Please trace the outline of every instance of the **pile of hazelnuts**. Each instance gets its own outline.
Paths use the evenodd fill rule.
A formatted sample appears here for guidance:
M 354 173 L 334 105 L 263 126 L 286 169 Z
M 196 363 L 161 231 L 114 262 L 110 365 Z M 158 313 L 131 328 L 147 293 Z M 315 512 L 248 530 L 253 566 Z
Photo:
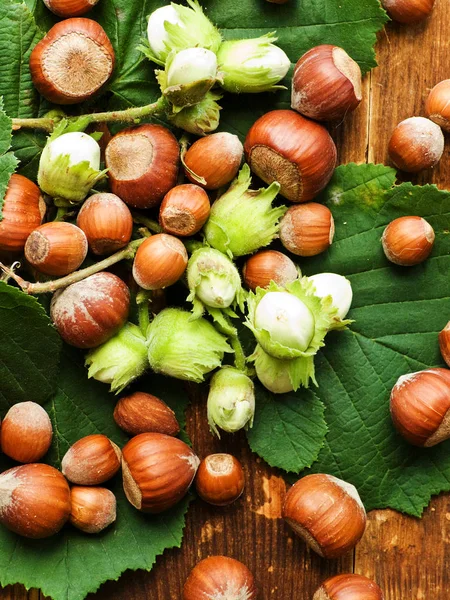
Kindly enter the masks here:
M 3 453 L 21 465 L 8 470 L 0 475 L 0 522 L 14 532 L 27 537 L 37 539 L 48 537 L 58 532 L 68 520 L 77 528 L 87 533 L 99 533 L 116 520 L 116 498 L 110 490 L 99 486 L 111 480 L 122 467 L 124 491 L 130 503 L 142 512 L 156 514 L 171 508 L 184 497 L 196 476 L 196 488 L 201 498 L 214 505 L 224 506 L 239 498 L 244 488 L 244 472 L 238 460 L 228 454 L 216 454 L 208 456 L 201 462 L 189 446 L 176 437 L 181 429 L 174 413 L 165 402 L 149 393 L 136 392 L 120 399 L 116 405 L 113 416 L 116 423 L 132 439 L 121 449 L 104 434 L 94 434 L 81 438 L 68 449 L 61 461 L 61 472 L 50 466 L 39 462 L 49 450 L 53 435 L 51 420 L 44 408 L 33 402 L 22 402 L 12 406 L 1 423 L 0 440 Z
M 124 491 L 131 504 L 144 513 L 158 514 L 174 506 L 185 496 L 194 480 L 197 492 L 204 501 L 216 506 L 227 506 L 242 496 L 245 483 L 244 471 L 239 461 L 230 454 L 212 454 L 200 461 L 192 449 L 176 436 L 180 430 L 175 414 L 162 400 L 150 394 L 136 392 L 119 400 L 114 411 L 114 419 L 117 425 L 131 437 L 122 450 L 104 434 L 94 434 L 81 438 L 68 449 L 61 461 L 61 472 L 53 467 L 39 462 L 49 449 L 53 433 L 50 418 L 42 407 L 32 402 L 22 402 L 11 407 L 1 424 L 0 439 L 3 452 L 21 465 L 12 468 L 0 475 L 0 522 L 13 532 L 37 540 L 56 534 L 68 522 L 87 534 L 99 533 L 116 520 L 116 498 L 112 491 L 102 486 L 122 469 Z M 318 474 L 302 478 L 287 493 L 283 510 L 284 519 L 319 555 L 328 558 L 336 558 L 351 550 L 363 535 L 366 524 L 366 513 L 357 491 L 353 486 L 330 475 Z M 215 556 L 202 561 L 195 567 L 185 584 L 183 596 L 185 600 L 198 600 L 199 590 L 224 591 L 224 599 L 257 598 L 257 592 L 253 576 L 246 566 L 231 557 Z M 363 588 L 366 599 L 382 600 L 383 594 L 375 583 L 359 575 L 348 574 L 335 577 L 325 581 L 314 598 L 322 598 L 324 593 L 343 588 L 354 591 Z
M 336 164 L 336 148 L 327 130 L 318 121 L 341 120 L 361 102 L 361 71 L 344 50 L 327 44 L 311 49 L 296 64 L 292 85 L 292 110 L 275 110 L 258 119 L 248 133 L 244 145 L 231 133 L 216 133 L 195 141 L 183 156 L 182 169 L 189 183 L 179 182 L 180 150 L 176 137 L 162 125 L 146 124 L 126 129 L 109 139 L 104 153 L 112 193 L 95 193 L 85 201 L 74 223 L 53 221 L 42 224 L 46 208 L 40 190 L 30 179 L 14 174 L 7 188 L 0 227 L 0 251 L 21 255 L 39 275 L 62 277 L 77 271 L 90 251 L 95 256 L 107 256 L 129 245 L 133 231 L 133 210 L 159 209 L 160 232 L 143 241 L 132 263 L 134 281 L 145 290 L 161 290 L 177 282 L 185 272 L 188 256 L 182 239 L 198 234 L 210 216 L 209 193 L 224 187 L 237 175 L 244 153 L 252 172 L 268 184 L 278 180 L 282 197 L 294 203 L 281 220 L 279 236 L 284 248 L 300 257 L 314 256 L 328 249 L 333 240 L 334 222 L 329 208 L 311 201 L 329 182 Z M 200 461 L 192 449 L 177 437 L 180 427 L 172 410 L 160 399 L 140 391 L 120 399 L 113 413 L 117 425 L 132 438 L 121 450 L 102 433 L 78 439 L 62 458 L 61 471 L 40 462 L 50 447 L 53 429 L 45 409 L 29 401 L 12 406 L 3 421 L 0 434 L 3 453 L 21 464 L 0 475 L 0 522 L 18 534 L 39 539 L 57 533 L 67 521 L 84 532 L 97 534 L 116 520 L 116 496 L 103 485 L 122 469 L 123 487 L 129 502 L 142 512 L 156 514 L 175 506 L 186 494 L 194 481 L 199 496 L 208 503 L 223 507 L 240 498 L 245 484 L 244 470 L 236 458 L 228 454 L 213 454 Z M 68 104 L 85 100 L 98 90 L 112 73 L 115 59 L 112 47 L 100 25 L 86 19 L 70 19 L 54 28 L 31 57 L 33 79 L 40 92 L 55 103 Z M 283 519 L 320 556 L 334 559 L 353 549 L 365 532 L 366 514 L 357 490 L 350 484 L 327 474 L 314 474 L 301 478 L 287 493 L 283 509 Z M 113 336 L 127 321 L 130 301 L 129 287 L 117 276 L 103 270 L 62 290 L 52 297 L 51 317 L 65 342 L 80 348 L 95 348 Z M 391 393 L 391 410 L 395 426 L 408 441 L 419 446 L 431 446 L 450 436 L 446 413 L 450 408 L 450 372 L 444 369 L 432 369 L 401 377 Z M 403 170 L 416 171 L 435 165 L 444 148 L 440 127 L 450 131 L 450 80 L 434 87 L 426 104 L 428 119 L 412 118 L 398 125 L 388 149 L 395 164 Z M 86 95 L 77 96 L 65 89 L 66 81 L 56 89 L 42 68 L 44 46 L 51 49 L 59 32 L 79 34 L 81 27 L 83 36 L 102 48 L 105 74 Z M 257 599 L 254 577 L 245 565 L 231 558 L 218 556 L 205 559 L 194 568 L 184 587 L 183 600 L 212 597 Z M 402 217 L 388 225 L 381 240 L 387 258 L 399 266 L 417 265 L 429 256 L 434 242 L 433 228 L 420 217 Z M 248 288 L 267 287 L 272 279 L 281 286 L 298 277 L 296 266 L 287 255 L 273 250 L 262 250 L 247 260 L 242 274 Z M 314 600 L 383 600 L 383 593 L 376 583 L 358 574 L 344 574 L 327 579 L 314 594 Z M 400 22 L 412 22 L 430 14 L 434 0 L 383 0 L 384 7 Z M 96 0 L 76 0 L 67 15 L 64 0 L 43 0 L 59 16 L 79 17 L 94 5 Z M 443 357 L 450 367 L 450 322 L 439 337 Z

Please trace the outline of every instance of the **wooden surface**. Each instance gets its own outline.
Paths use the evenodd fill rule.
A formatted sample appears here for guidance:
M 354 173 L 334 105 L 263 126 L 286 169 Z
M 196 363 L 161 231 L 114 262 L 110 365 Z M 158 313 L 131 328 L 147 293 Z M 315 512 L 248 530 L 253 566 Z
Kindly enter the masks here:
M 313 554 L 284 525 L 280 518 L 280 507 L 286 487 L 278 472 L 270 468 L 249 452 L 244 436 L 227 437 L 221 442 L 213 439 L 207 429 L 204 402 L 197 399 L 189 411 L 188 428 L 195 449 L 201 457 L 213 451 L 228 451 L 238 457 L 245 465 L 247 484 L 243 497 L 233 506 L 223 509 L 213 508 L 198 500 L 190 506 L 182 549 L 169 551 L 159 558 L 152 572 L 126 572 L 118 582 L 107 583 L 89 600 L 180 600 L 184 580 L 197 561 L 212 554 L 225 554 L 244 561 L 256 576 L 261 591 L 259 600 L 311 600 L 314 591 L 325 577 L 341 571 L 354 571 L 375 579 L 385 591 L 386 600 L 450 600 L 450 496 L 434 498 L 422 520 L 410 518 L 389 510 L 370 512 L 366 534 L 354 553 L 339 561 L 326 561 Z M 386 149 L 392 129 L 402 119 L 423 114 L 424 102 L 428 92 L 438 81 L 450 77 L 450 53 L 448 47 L 450 31 L 450 1 L 438 0 L 433 17 L 425 24 L 409 27 L 391 24 L 380 34 L 377 49 L 379 67 L 366 77 L 364 85 L 364 101 L 355 114 L 331 130 L 338 144 L 340 162 L 388 162 Z M 412 179 L 419 183 L 432 182 L 443 188 L 450 188 L 450 145 L 448 142 L 439 168 Z M 25 592 L 20 585 L 0 590 L 0 600 L 39 600 L 43 598 L 37 591 Z

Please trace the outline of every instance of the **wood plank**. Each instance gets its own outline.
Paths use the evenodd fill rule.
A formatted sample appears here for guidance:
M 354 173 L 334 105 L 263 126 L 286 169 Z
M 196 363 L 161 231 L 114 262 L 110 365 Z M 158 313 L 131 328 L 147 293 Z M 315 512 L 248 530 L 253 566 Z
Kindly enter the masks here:
M 448 44 L 450 13 L 450 3 L 444 0 L 438 0 L 433 16 L 424 23 L 406 27 L 392 23 L 388 24 L 384 33 L 380 33 L 380 42 L 377 49 L 377 58 L 380 66 L 372 71 L 371 91 L 368 158 L 369 162 L 390 164 L 387 150 L 390 137 L 395 126 L 401 121 L 412 116 L 425 116 L 424 105 L 429 92 L 436 83 L 450 76 L 450 55 L 447 48 Z M 441 189 L 450 188 L 450 147 L 447 136 L 444 155 L 440 163 L 436 168 L 414 175 L 400 174 L 400 180 L 410 180 L 417 184 L 436 183 Z
M 368 526 L 364 538 L 357 548 L 356 555 L 355 571 L 372 578 L 384 589 L 387 600 L 445 600 L 449 599 L 450 581 L 448 567 L 450 556 L 450 499 L 448 495 L 443 495 L 433 501 L 430 507 L 426 510 L 422 519 L 408 517 L 392 510 L 372 511 L 369 516 Z
M 0 591 L 0 596 L 1 600 L 40 600 L 40 594 L 38 590 L 31 590 L 27 592 L 22 585 L 17 584 L 13 586 L 7 586 Z

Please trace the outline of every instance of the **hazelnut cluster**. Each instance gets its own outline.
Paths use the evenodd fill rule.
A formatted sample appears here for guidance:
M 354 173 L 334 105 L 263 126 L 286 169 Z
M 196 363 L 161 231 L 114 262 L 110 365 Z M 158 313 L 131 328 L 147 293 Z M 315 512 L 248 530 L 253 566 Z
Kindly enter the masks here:
M 211 133 L 218 125 L 217 83 L 226 91 L 251 93 L 277 89 L 291 63 L 271 35 L 253 40 L 224 41 L 194 0 L 187 0 L 200 25 L 200 46 L 191 31 L 184 31 L 187 48 L 172 47 L 169 29 L 158 25 L 168 22 L 186 30 L 178 5 L 164 6 L 149 17 L 147 56 L 165 69 L 157 72 L 164 102 L 177 109 L 165 116 L 175 125 L 202 136 L 190 145 L 162 125 L 143 123 L 109 137 L 102 151 L 95 136 L 74 130 L 74 121 L 62 121 L 49 138 L 39 164 L 38 185 L 21 175 L 13 174 L 7 187 L 0 226 L 0 252 L 15 258 L 22 256 L 37 282 L 26 282 L 10 269 L 3 269 L 29 293 L 53 292 L 50 315 L 64 342 L 88 351 L 89 376 L 111 385 L 111 391 L 120 392 L 148 369 L 184 380 L 201 381 L 213 371 L 207 406 L 209 427 L 218 435 L 252 426 L 255 409 L 254 387 L 231 318 L 248 303 L 247 324 L 258 342 L 251 359 L 260 382 L 273 393 L 287 393 L 315 379 L 313 358 L 329 330 L 345 328 L 352 298 L 351 282 L 340 275 L 326 272 L 303 278 L 293 257 L 309 258 L 331 249 L 336 228 L 331 210 L 316 200 L 331 179 L 337 162 L 337 149 L 323 122 L 343 120 L 363 100 L 360 66 L 340 47 L 322 44 L 308 51 L 296 63 L 292 80 L 291 110 L 274 110 L 257 119 L 242 142 L 228 132 Z M 62 457 L 61 470 L 37 462 L 44 457 L 52 441 L 52 426 L 46 411 L 31 401 L 13 406 L 3 420 L 0 436 L 3 453 L 21 464 L 0 475 L 0 523 L 23 536 L 38 538 L 56 534 L 67 521 L 86 533 L 98 533 L 116 520 L 116 498 L 104 485 L 121 470 L 126 498 L 139 511 L 155 514 L 171 509 L 186 495 L 194 481 L 200 499 L 216 507 L 226 506 L 241 498 L 246 480 L 241 463 L 229 453 L 210 454 L 202 460 L 177 436 L 181 430 L 174 412 L 160 399 L 142 391 L 121 397 L 114 410 L 114 421 L 131 438 L 122 449 L 100 432 L 77 440 Z M 30 71 L 37 90 L 50 101 L 64 106 L 95 97 L 111 77 L 115 64 L 114 49 L 101 25 L 83 16 L 98 0 L 43 0 L 51 12 L 68 19 L 56 24 L 31 52 Z M 321 557 L 334 559 L 352 550 L 364 534 L 367 516 L 356 487 L 326 473 L 302 477 L 287 493 L 283 509 L 283 520 Z M 415 445 L 431 446 L 449 437 L 450 371 L 438 368 L 402 376 L 391 392 L 391 412 L 395 426 L 404 438 Z M 443 153 L 443 129 L 450 130 L 448 80 L 433 88 L 426 105 L 427 118 L 414 117 L 399 124 L 390 140 L 389 153 L 395 165 L 411 173 L 436 165 Z M 198 563 L 185 583 L 184 600 L 218 597 L 257 599 L 256 582 L 247 567 L 231 557 L 213 556 Z M 405 215 L 387 224 L 381 243 L 389 262 L 410 267 L 422 263 L 431 253 L 435 236 L 432 226 L 421 217 Z M 383 600 L 383 592 L 372 580 L 350 573 L 326 579 L 313 597 L 318 600 Z M 383 0 L 392 17 L 408 24 L 430 14 L 433 0 Z M 188 285 L 192 312 L 165 307 L 164 290 L 182 280 Z M 245 63 L 262 54 L 272 62 L 263 81 L 245 81 Z M 442 355 L 450 367 L 450 328 L 448 324 L 439 337 Z M 107 270 L 122 259 L 132 261 L 130 276 Z M 221 366 L 226 352 L 235 354 L 235 366 Z M 251 190 L 252 173 L 269 187 Z M 268 247 L 277 237 L 288 254 Z M 91 193 L 108 176 L 109 190 Z M 241 274 L 233 259 L 246 256 Z M 70 76 L 75 53 L 79 78 Z M 184 80 L 188 66 L 198 79 Z M 131 320 L 135 301 L 140 324 Z M 39 282 L 43 275 L 62 279 Z M 88 255 L 94 262 L 80 270 Z M 241 68 L 236 68 L 235 55 L 241 55 Z M 278 193 L 290 206 L 275 201 Z M 60 72 L 55 65 L 68 66 Z
M 13 460 L 22 464 L 0 474 L 0 522 L 9 529 L 25 537 L 42 538 L 56 534 L 67 521 L 85 533 L 98 533 L 116 521 L 116 498 L 112 491 L 102 486 L 122 470 L 125 495 L 133 506 L 145 513 L 159 513 L 172 507 L 184 497 L 193 482 L 200 463 L 196 484 L 200 496 L 207 502 L 221 507 L 239 499 L 244 487 L 244 472 L 238 460 L 229 454 L 208 455 L 201 463 L 190 447 L 176 437 L 180 428 L 174 412 L 159 398 L 143 392 L 136 392 L 120 399 L 114 411 L 114 419 L 118 426 L 132 437 L 122 450 L 104 434 L 94 434 L 83 437 L 74 443 L 61 458 L 61 470 L 39 462 L 50 448 L 53 432 L 51 421 L 46 411 L 39 405 L 32 402 L 24 402 L 11 406 L 1 425 L 0 439 L 3 452 Z
M 22 464 L 0 474 L 0 523 L 17 534 L 34 539 L 46 538 L 55 534 L 68 522 L 85 533 L 98 533 L 116 520 L 116 497 L 110 490 L 98 486 L 113 477 L 120 467 L 120 449 L 104 435 L 92 435 L 82 438 L 69 449 L 61 461 L 62 472 L 51 466 L 39 462 L 50 448 L 53 432 L 51 421 L 46 411 L 38 404 L 31 402 L 13 404 L 2 421 L 0 434 L 2 451 L 13 460 Z

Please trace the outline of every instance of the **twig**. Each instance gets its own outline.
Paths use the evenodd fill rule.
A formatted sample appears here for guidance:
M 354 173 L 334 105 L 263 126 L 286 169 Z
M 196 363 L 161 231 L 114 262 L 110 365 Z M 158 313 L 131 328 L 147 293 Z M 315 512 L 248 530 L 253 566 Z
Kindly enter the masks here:
M 104 270 L 122 260 L 127 259 L 133 259 L 139 246 L 145 241 L 145 238 L 130 242 L 127 247 L 108 257 L 101 261 L 81 270 L 72 273 L 59 279 L 51 281 L 34 283 L 25 280 L 15 273 L 13 269 L 4 265 L 0 261 L 0 268 L 7 277 L 12 279 L 20 286 L 22 290 L 28 294 L 36 294 L 51 293 L 57 290 L 68 286 L 74 283 L 81 281 L 89 276 Z

